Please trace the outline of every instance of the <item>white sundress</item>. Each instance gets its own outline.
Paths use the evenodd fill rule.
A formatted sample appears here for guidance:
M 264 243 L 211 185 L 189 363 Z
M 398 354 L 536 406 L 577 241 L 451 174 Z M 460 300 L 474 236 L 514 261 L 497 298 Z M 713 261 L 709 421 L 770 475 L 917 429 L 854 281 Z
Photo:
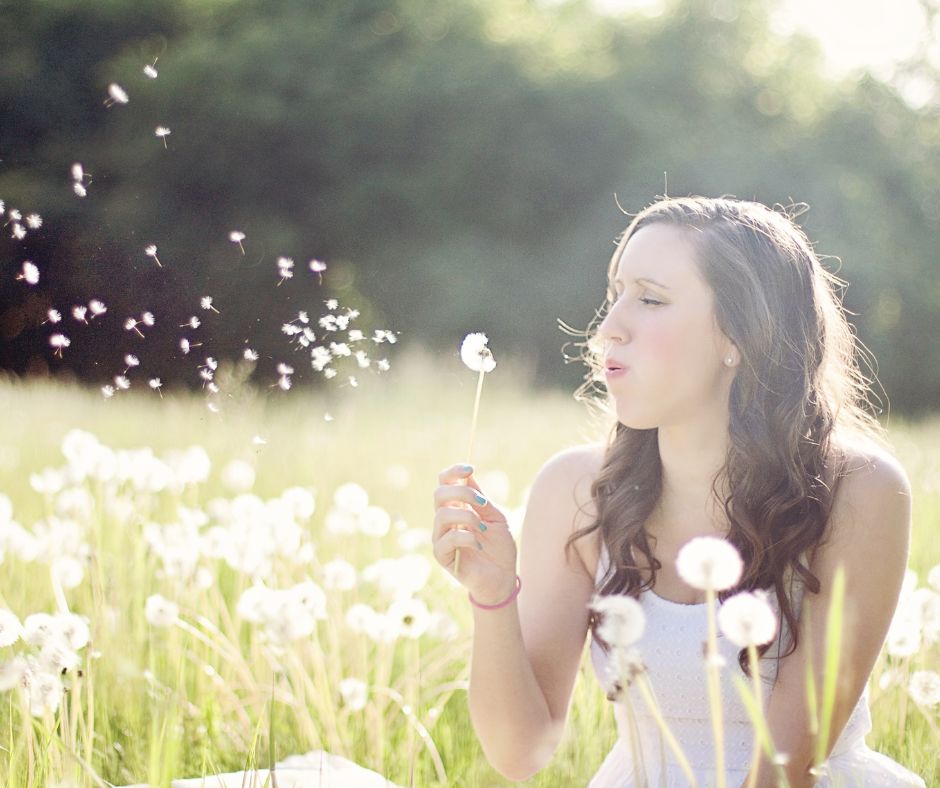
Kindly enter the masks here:
M 646 615 L 646 629 L 637 644 L 664 719 L 679 743 L 701 788 L 715 785 L 715 761 L 702 644 L 708 637 L 705 604 L 689 605 L 667 600 L 647 590 L 638 599 Z M 619 738 L 590 782 L 587 788 L 681 787 L 690 784 L 634 685 L 628 691 L 642 748 L 641 753 L 646 781 L 635 779 L 628 712 L 624 699 L 613 702 Z M 872 727 L 866 686 L 815 784 L 816 788 L 895 788 L 902 786 L 925 788 L 924 780 L 888 757 L 867 747 L 865 737 Z M 726 774 L 728 788 L 740 788 L 747 776 L 753 747 L 753 727 L 731 677 L 732 672 L 753 685 L 737 663 L 738 648 L 720 635 L 717 644 L 726 666 L 721 670 L 721 690 Z M 591 642 L 591 661 L 600 685 L 607 691 L 613 679 L 609 658 L 595 639 Z M 775 678 L 778 660 L 764 658 L 760 663 L 765 711 L 769 695 L 768 682 Z M 785 653 L 789 644 L 785 620 L 781 619 L 781 634 L 772 643 L 767 656 Z M 595 584 L 598 590 L 609 560 L 606 544 L 602 546 Z M 802 583 L 795 582 L 796 591 L 791 596 L 797 617 L 799 613 Z M 768 600 L 778 612 L 775 596 L 771 593 Z

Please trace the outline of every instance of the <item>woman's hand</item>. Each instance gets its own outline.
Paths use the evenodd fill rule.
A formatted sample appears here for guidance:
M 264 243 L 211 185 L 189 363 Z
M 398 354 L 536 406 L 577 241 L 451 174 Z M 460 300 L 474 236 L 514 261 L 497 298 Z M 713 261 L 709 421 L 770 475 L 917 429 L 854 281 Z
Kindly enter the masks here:
M 480 604 L 495 604 L 506 598 L 515 588 L 517 548 L 508 526 L 505 515 L 485 498 L 472 476 L 472 469 L 463 465 L 456 465 L 442 471 L 439 475 L 440 485 L 434 493 L 435 514 L 432 538 L 433 557 L 453 575 L 457 548 L 462 549 L 458 580 Z

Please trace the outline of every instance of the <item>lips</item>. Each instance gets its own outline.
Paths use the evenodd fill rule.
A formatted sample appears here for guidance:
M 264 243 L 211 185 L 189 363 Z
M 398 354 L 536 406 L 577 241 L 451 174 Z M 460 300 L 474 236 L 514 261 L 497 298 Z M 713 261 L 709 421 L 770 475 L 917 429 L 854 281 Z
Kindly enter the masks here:
M 607 358 L 605 362 L 606 369 L 611 370 L 624 370 L 628 368 L 625 364 L 610 358 Z

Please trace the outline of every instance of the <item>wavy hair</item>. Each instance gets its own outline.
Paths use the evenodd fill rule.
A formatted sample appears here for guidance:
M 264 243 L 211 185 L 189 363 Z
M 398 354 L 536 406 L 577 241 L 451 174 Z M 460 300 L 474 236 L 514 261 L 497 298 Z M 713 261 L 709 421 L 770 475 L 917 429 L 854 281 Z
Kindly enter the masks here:
M 803 231 L 795 222 L 797 208 L 774 210 L 759 203 L 725 198 L 662 198 L 637 214 L 622 235 L 609 265 L 607 301 L 585 333 L 581 358 L 590 367 L 575 399 L 588 400 L 610 415 L 610 400 L 594 384 L 603 378 L 603 357 L 595 325 L 616 298 L 611 287 L 621 255 L 631 236 L 644 227 L 659 222 L 682 229 L 693 246 L 700 273 L 711 288 L 717 325 L 739 350 L 742 362 L 729 391 L 729 448 L 710 489 L 721 502 L 730 527 L 726 536 L 743 557 L 744 569 L 738 585 L 719 594 L 720 601 L 739 591 L 763 589 L 774 595 L 791 634 L 790 648 L 779 659 L 795 651 L 799 639 L 796 618 L 786 587 L 796 574 L 810 592 L 819 593 L 820 581 L 800 560 L 805 553 L 811 556 L 827 536 L 827 526 L 838 481 L 846 475 L 850 446 L 888 446 L 884 430 L 868 407 L 869 381 L 860 371 L 858 360 L 862 347 L 847 320 L 840 293 L 846 283 L 824 268 Z M 597 593 L 637 595 L 653 587 L 660 562 L 654 558 L 644 526 L 662 494 L 662 472 L 656 429 L 635 429 L 616 423 L 607 439 L 603 464 L 590 489 L 597 518 L 569 536 L 565 547 L 599 529 L 612 561 Z M 590 630 L 606 653 L 610 647 L 597 633 L 602 613 L 591 615 Z M 637 550 L 644 555 L 652 575 L 643 583 Z M 749 676 L 747 651 L 739 651 L 738 663 Z M 761 657 L 771 646 L 759 647 Z

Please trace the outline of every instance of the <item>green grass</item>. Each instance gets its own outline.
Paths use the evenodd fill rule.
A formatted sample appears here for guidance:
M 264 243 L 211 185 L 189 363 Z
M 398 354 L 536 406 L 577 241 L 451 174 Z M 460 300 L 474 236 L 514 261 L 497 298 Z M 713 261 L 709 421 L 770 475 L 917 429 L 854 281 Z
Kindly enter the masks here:
M 141 534 L 146 522 L 170 523 L 177 502 L 203 507 L 226 492 L 219 475 L 229 459 L 246 459 L 257 468 L 253 492 L 266 500 L 295 485 L 316 489 L 317 510 L 305 527 L 319 563 L 341 556 L 359 568 L 379 558 L 400 556 L 393 529 L 387 537 L 337 537 L 322 530 L 334 489 L 350 480 L 364 486 L 372 502 L 412 528 L 430 528 L 438 470 L 465 458 L 476 377 L 455 358 L 432 363 L 419 355 L 401 359 L 384 378 L 365 377 L 359 389 L 259 394 L 235 383 L 223 387 L 222 412 L 211 413 L 200 396 L 167 391 L 165 399 L 133 389 L 105 402 L 97 391 L 48 382 L 0 383 L 0 411 L 7 415 L 0 438 L 0 490 L 12 499 L 15 519 L 29 529 L 56 504 L 30 488 L 28 475 L 65 464 L 59 446 L 68 429 L 83 428 L 113 449 L 151 447 L 156 455 L 194 445 L 204 446 L 214 465 L 207 483 L 180 496 L 135 494 L 128 511 L 108 511 L 108 492 L 90 487 L 96 501 L 88 538 L 95 555 L 80 586 L 65 592 L 71 609 L 91 618 L 93 643 L 81 653 L 86 676 L 68 699 L 77 712 L 78 750 L 102 778 L 117 784 L 149 780 L 165 786 L 171 778 L 268 765 L 273 742 L 276 758 L 321 747 L 381 772 L 399 784 L 436 785 L 435 762 L 395 697 L 374 693 L 362 712 L 342 709 L 336 687 L 339 678 L 352 674 L 397 694 L 427 729 L 452 786 L 510 785 L 487 764 L 471 727 L 465 692 L 473 621 L 465 595 L 433 560 L 431 578 L 420 594 L 432 609 L 451 614 L 461 630 L 456 641 L 405 640 L 383 648 L 343 628 L 340 612 L 355 601 L 376 602 L 370 586 L 345 593 L 310 643 L 295 644 L 296 663 L 287 660 L 277 679 L 252 627 L 235 618 L 235 601 L 248 581 L 222 562 L 203 562 L 216 573 L 212 589 L 182 593 L 158 574 L 159 560 L 144 547 Z M 509 492 L 498 504 L 516 508 L 543 461 L 563 447 L 603 437 L 583 406 L 565 394 L 534 390 L 523 367 L 501 358 L 497 371 L 486 378 L 472 460 L 480 472 L 503 471 Z M 541 786 L 585 785 L 617 739 L 613 713 L 593 675 L 586 648 L 564 741 L 549 766 L 526 784 Z M 916 425 L 892 424 L 891 437 L 915 487 L 915 524 L 910 566 L 921 574 L 940 561 L 940 545 L 928 537 L 940 518 L 940 453 L 940 421 Z M 928 785 L 940 783 L 935 740 L 911 702 L 904 708 L 900 688 L 881 694 L 872 690 L 874 727 L 867 743 L 924 775 Z M 21 616 L 56 609 L 47 565 L 23 562 L 8 553 L 0 580 L 0 602 Z M 0 784 L 24 784 L 27 771 L 26 731 L 13 693 L 0 693 Z M 178 600 L 182 618 L 193 625 L 200 613 L 220 629 L 208 644 L 179 629 L 152 629 L 143 617 L 143 602 L 153 592 Z M 64 731 L 34 719 L 37 786 L 59 775 L 83 775 L 82 767 L 58 746 Z M 278 588 L 316 575 L 311 565 L 277 567 Z M 390 466 L 404 466 L 410 478 L 404 487 L 392 483 Z M 94 738 L 88 733 L 89 688 L 93 691 Z M 215 648 L 236 647 L 241 658 L 222 657 Z M 921 653 L 910 669 L 927 667 Z M 2 662 L 23 643 L 0 652 Z

